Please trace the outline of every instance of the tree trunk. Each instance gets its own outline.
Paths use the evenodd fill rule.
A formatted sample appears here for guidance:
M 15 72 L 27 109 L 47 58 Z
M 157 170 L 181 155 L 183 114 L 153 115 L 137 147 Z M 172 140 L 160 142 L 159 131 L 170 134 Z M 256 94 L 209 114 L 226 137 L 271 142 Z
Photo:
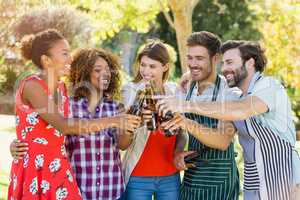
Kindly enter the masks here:
M 188 37 L 191 33 L 192 31 L 192 27 L 190 22 L 189 21 L 189 16 L 185 16 L 187 15 L 187 13 L 184 17 L 183 13 L 177 12 L 178 13 L 173 13 L 174 15 L 174 26 L 176 30 L 177 46 L 178 44 L 179 55 L 181 67 L 182 74 L 183 73 L 187 71 L 187 61 L 186 56 L 187 52 L 186 41 Z
M 126 40 L 121 40 L 120 43 L 120 47 L 122 50 L 121 62 L 124 67 L 124 70 L 128 75 L 133 76 L 134 74 L 134 70 L 135 70 L 133 66 L 137 48 L 138 48 L 139 40 L 140 35 L 136 32 L 132 32 L 128 31 L 127 35 Z
M 186 58 L 187 50 L 186 41 L 188 37 L 192 32 L 192 17 L 193 11 L 199 0 L 169 0 L 169 5 L 173 14 L 174 20 L 173 28 L 175 29 L 177 41 L 180 61 L 182 73 L 186 72 L 187 70 L 187 62 Z

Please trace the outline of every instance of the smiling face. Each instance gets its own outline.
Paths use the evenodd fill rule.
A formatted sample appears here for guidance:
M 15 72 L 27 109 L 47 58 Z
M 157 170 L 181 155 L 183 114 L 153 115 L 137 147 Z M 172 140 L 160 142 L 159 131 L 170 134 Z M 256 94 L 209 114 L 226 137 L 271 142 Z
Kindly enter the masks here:
M 104 91 L 108 89 L 111 79 L 111 73 L 110 68 L 106 60 L 99 56 L 95 62 L 94 66 L 90 75 L 91 84 L 99 91 Z
M 188 47 L 187 60 L 188 67 L 190 70 L 191 76 L 193 81 L 199 81 L 201 82 L 207 80 L 210 76 L 213 71 L 212 59 L 211 59 L 208 51 L 205 47 L 198 45 L 194 45 L 196 46 L 192 46 Z
M 145 55 L 143 56 L 142 57 L 139 66 L 139 72 L 142 77 L 143 81 L 147 82 L 152 81 L 156 82 L 157 83 L 162 83 L 163 81 L 163 75 L 168 69 L 168 64 L 164 65 L 160 62 L 156 60 L 152 59 Z
M 70 49 L 68 42 L 66 40 L 62 39 L 63 40 L 59 40 L 53 44 L 53 46 L 49 49 L 48 56 L 44 55 L 47 58 L 44 58 L 47 64 L 46 63 L 48 71 L 49 70 L 53 70 L 56 76 L 60 77 L 64 75 L 66 75 L 66 68 L 69 68 L 72 60 L 71 58 Z
M 75 99 L 86 98 L 90 98 L 94 91 L 108 98 L 119 98 L 121 82 L 120 66 L 118 58 L 114 55 L 108 51 L 103 49 L 89 48 L 82 48 L 76 50 L 73 54 L 73 60 L 71 66 L 70 77 L 70 81 L 74 89 L 74 95 L 73 95 Z
M 227 81 L 229 87 L 239 87 L 242 83 L 247 77 L 248 76 L 248 72 L 246 68 L 245 63 L 242 59 L 240 53 L 239 49 L 235 48 L 231 49 L 230 49 L 224 52 L 223 57 L 223 59 L 222 72 Z

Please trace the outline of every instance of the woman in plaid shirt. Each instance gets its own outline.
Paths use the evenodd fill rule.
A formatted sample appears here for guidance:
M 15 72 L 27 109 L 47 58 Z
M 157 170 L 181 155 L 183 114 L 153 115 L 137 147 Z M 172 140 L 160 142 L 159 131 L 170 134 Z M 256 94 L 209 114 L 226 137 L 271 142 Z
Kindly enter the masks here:
M 123 178 L 122 176 L 119 149 L 126 149 L 129 144 L 130 138 L 129 130 L 124 134 L 119 133 L 119 129 L 110 128 L 96 134 L 92 134 L 81 137 L 68 136 L 66 145 L 70 161 L 73 167 L 77 182 L 82 194 L 83 199 L 92 200 L 98 199 L 105 200 L 111 200 L 118 199 L 124 190 Z M 70 100 L 70 117 L 75 118 L 85 118 L 89 119 L 96 118 L 103 118 L 118 115 L 120 111 L 120 104 L 115 101 L 119 97 L 121 81 L 120 76 L 120 66 L 116 57 L 103 49 L 90 49 L 81 49 L 75 52 L 71 66 L 70 79 L 73 89 L 73 96 Z

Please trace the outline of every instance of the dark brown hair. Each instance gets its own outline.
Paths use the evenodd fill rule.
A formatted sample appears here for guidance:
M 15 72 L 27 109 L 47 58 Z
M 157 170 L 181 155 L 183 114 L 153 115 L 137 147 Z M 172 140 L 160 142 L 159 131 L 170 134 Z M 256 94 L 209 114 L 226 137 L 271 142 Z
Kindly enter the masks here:
M 49 57 L 49 51 L 57 41 L 66 39 L 56 30 L 54 29 L 47 29 L 47 30 L 40 32 L 35 35 L 31 34 L 32 35 L 25 35 L 21 40 L 21 53 L 24 58 L 28 60 L 32 60 L 32 61 L 38 68 L 42 69 L 41 56 L 44 55 L 48 55 Z
M 205 31 L 201 31 L 199 32 L 195 32 L 190 35 L 187 40 L 187 46 L 191 47 L 193 46 L 197 46 L 197 45 L 205 47 L 207 49 L 210 56 L 211 57 L 218 53 L 220 53 L 221 42 L 220 38 L 216 35 L 210 32 Z
M 139 71 L 140 63 L 143 56 L 146 56 L 152 59 L 160 62 L 163 66 L 169 63 L 170 62 L 170 58 L 169 53 L 166 46 L 165 47 L 164 43 L 158 40 L 151 40 L 147 42 L 138 53 L 135 63 L 136 73 L 135 77 L 132 81 L 136 83 L 142 80 L 142 77 Z M 170 69 L 169 69 L 163 73 L 163 81 L 166 81 L 168 78 Z
M 77 49 L 73 55 L 73 60 L 71 66 L 70 75 L 70 79 L 71 83 L 75 88 L 73 96 L 75 100 L 85 97 L 90 99 L 91 92 L 90 83 L 91 83 L 90 76 L 93 70 L 95 62 L 99 58 L 103 58 L 107 63 L 110 69 L 111 73 L 111 80 L 108 89 L 103 94 L 111 99 L 119 99 L 120 97 L 121 78 L 120 69 L 119 59 L 114 55 L 108 51 L 103 49 L 89 48 L 84 48 L 82 49 Z
M 251 58 L 253 58 L 255 62 L 255 64 L 254 66 L 256 71 L 258 71 L 263 72 L 265 68 L 267 63 L 267 59 L 265 55 L 264 51 L 259 44 L 260 43 L 250 41 L 234 40 L 231 40 L 227 41 L 222 45 L 221 50 L 222 54 L 231 49 L 235 49 L 235 48 L 239 49 L 241 58 L 242 58 L 243 62 L 245 62 Z

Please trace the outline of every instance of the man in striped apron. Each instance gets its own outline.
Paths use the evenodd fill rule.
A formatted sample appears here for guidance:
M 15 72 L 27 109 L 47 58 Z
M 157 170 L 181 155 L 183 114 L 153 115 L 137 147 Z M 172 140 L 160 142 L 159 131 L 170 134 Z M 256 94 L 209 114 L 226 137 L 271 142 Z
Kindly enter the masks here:
M 262 75 L 264 69 L 267 61 L 263 51 L 260 46 L 256 43 L 244 41 L 229 41 L 224 43 L 221 49 L 223 56 L 223 62 L 222 71 L 230 87 L 238 86 L 243 93 L 238 100 L 219 103 L 192 103 L 187 102 L 185 109 L 194 113 L 223 120 L 233 120 L 239 133 L 239 139 L 244 151 L 244 200 L 281 200 L 300 199 L 300 159 L 294 147 L 295 143 L 295 128 L 292 119 L 291 103 L 283 86 L 277 81 L 271 77 L 267 77 Z M 167 104 L 163 107 L 170 109 L 176 107 L 175 111 L 180 111 L 177 100 L 162 100 L 159 104 Z
M 199 155 L 194 162 L 194 167 L 189 168 L 185 171 L 180 193 L 180 199 L 185 200 L 237 200 L 239 193 L 239 179 L 238 172 L 235 160 L 234 146 L 232 142 L 232 138 L 234 134 L 215 135 L 210 132 L 206 132 L 198 137 L 199 129 L 194 129 L 194 125 L 206 127 L 207 131 L 211 127 L 217 129 L 219 124 L 218 120 L 190 113 L 186 113 L 186 117 L 190 125 L 187 129 L 189 133 L 189 142 L 188 151 L 199 151 Z M 192 81 L 188 94 L 183 96 L 178 94 L 178 96 L 189 101 L 218 101 L 222 100 L 224 91 L 228 89 L 225 78 L 216 74 L 216 66 L 219 61 L 219 54 L 221 43 L 220 39 L 215 35 L 211 33 L 202 31 L 194 33 L 187 39 L 188 51 L 188 66 L 190 70 Z M 176 152 L 175 157 L 175 164 L 179 170 L 186 168 L 182 158 L 190 152 Z M 215 137 L 220 137 L 222 141 L 227 141 L 226 144 L 219 142 L 222 145 L 214 144 Z

